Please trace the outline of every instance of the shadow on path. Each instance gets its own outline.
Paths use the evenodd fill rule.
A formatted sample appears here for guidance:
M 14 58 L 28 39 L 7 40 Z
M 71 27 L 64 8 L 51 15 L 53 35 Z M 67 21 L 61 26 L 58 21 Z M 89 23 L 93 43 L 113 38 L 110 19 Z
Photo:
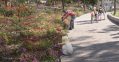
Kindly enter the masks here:
M 113 41 L 109 42 L 100 44 L 97 44 L 85 47 L 75 46 L 73 45 L 75 51 L 71 58 L 74 58 L 71 60 L 67 62 L 119 62 L 119 42 L 117 41 Z
M 112 38 L 116 39 L 119 38 L 119 26 L 115 25 L 109 25 L 111 26 L 107 26 L 109 27 L 102 30 L 106 32 L 106 33 L 114 31 L 112 32 L 114 32 L 116 33 L 109 35 L 113 37 Z
M 82 41 L 92 38 L 92 36 L 79 36 L 81 37 L 70 38 L 70 41 L 74 41 L 72 42 L 77 41 Z
M 91 24 L 91 20 L 83 20 L 75 22 L 78 24 L 76 25 L 82 25 L 87 24 Z
M 119 31 L 119 26 L 115 25 L 109 25 L 107 28 L 103 29 L 105 32 L 117 31 Z

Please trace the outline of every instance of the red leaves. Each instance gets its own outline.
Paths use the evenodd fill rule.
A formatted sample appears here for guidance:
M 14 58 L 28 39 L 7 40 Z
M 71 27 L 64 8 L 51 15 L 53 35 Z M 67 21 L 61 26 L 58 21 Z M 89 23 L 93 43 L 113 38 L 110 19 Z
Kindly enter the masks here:
M 33 30 L 38 31 L 42 31 L 46 28 L 40 27 L 36 27 L 34 28 L 33 29 Z
M 31 15 L 29 16 L 27 16 L 26 19 L 32 19 L 36 17 L 32 15 Z
M 26 26 L 28 26 L 36 22 L 34 21 L 25 21 L 21 22 L 21 25 Z

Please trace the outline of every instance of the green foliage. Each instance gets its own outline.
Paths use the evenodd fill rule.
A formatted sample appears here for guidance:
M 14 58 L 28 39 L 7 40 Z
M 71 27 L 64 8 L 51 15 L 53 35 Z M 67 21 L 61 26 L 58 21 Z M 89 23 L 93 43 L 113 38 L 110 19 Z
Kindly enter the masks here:
M 119 11 L 118 9 L 115 15 L 115 16 L 119 17 Z
M 23 17 L 31 15 L 30 12 L 26 11 L 22 12 L 18 15 L 21 17 Z
M 4 11 L 6 11 L 2 8 L 0 8 L 0 14 L 3 15 L 4 15 Z
M 80 0 L 85 4 L 89 4 L 93 5 L 97 4 L 98 0 Z
M 29 0 L 15 0 L 19 3 L 24 3 Z
M 72 3 L 74 1 L 72 0 L 64 0 L 64 2 L 68 3 Z
M 51 56 L 47 56 L 41 60 L 43 60 L 43 62 L 54 62 L 55 60 L 55 58 Z
M 14 15 L 15 11 L 11 10 L 6 10 L 5 12 L 4 10 L 4 15 L 8 17 L 9 17 Z
M 15 13 L 15 11 L 11 10 L 5 10 L 4 8 L 0 8 L 0 14 L 8 17 L 13 16 Z
M 89 2 L 92 6 L 93 5 L 97 4 L 98 0 L 92 0 Z

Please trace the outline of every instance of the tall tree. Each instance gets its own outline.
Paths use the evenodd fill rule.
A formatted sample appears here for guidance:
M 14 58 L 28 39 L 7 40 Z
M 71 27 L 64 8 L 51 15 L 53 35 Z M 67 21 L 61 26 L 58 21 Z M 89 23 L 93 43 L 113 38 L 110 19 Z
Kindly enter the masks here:
M 116 0 L 114 0 L 114 16 L 116 13 Z
M 86 8 L 86 6 L 91 5 L 93 6 L 97 4 L 98 0 L 81 0 L 81 1 L 83 4 L 84 12 Z
M 4 0 L 0 0 L 0 2 L 3 1 L 5 4 L 6 7 L 9 0 Z
M 7 6 L 8 0 L 4 0 L 5 4 L 5 6 Z
M 17 0 L 18 3 L 24 3 L 29 0 Z
M 62 9 L 64 12 L 64 3 L 65 5 L 64 1 L 65 0 L 62 0 Z

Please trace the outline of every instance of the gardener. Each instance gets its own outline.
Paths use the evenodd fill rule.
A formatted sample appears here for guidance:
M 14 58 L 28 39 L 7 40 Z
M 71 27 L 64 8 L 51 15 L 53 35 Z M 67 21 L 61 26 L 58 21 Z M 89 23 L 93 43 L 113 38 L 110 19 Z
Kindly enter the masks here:
M 70 16 L 71 18 L 70 22 L 68 26 L 68 29 L 71 30 L 74 28 L 74 24 L 75 14 L 72 10 L 68 10 L 64 11 L 64 16 L 63 14 L 62 19 L 63 21 Z

